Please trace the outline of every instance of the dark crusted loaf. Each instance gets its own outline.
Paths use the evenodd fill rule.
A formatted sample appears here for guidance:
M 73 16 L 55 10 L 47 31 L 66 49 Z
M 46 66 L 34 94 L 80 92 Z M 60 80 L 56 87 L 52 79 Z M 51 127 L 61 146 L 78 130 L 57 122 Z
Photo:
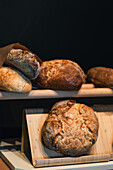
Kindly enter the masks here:
M 100 67 L 95 67 L 91 68 L 89 71 L 88 69 L 87 76 L 88 81 L 89 81 L 96 85 L 96 86 L 105 87 L 113 87 L 113 70 L 112 68 Z
M 62 101 L 58 102 L 53 106 L 47 119 L 44 124 L 43 128 L 42 129 L 42 134 L 43 140 L 46 146 L 50 149 L 61 153 L 65 155 L 74 156 L 78 156 L 86 154 L 90 149 L 95 142 L 96 142 L 98 134 L 98 126 L 99 128 L 98 120 L 92 108 L 89 107 L 83 104 L 76 103 L 74 100 L 65 100 L 67 101 Z
M 85 75 L 83 71 L 80 66 L 76 63 L 69 60 L 52 60 L 50 61 L 46 61 L 42 63 L 40 70 L 39 76 L 33 81 L 33 85 L 38 87 L 40 88 L 49 89 L 66 90 L 79 90 L 81 86 L 85 81 Z
M 8 54 L 7 58 L 5 62 L 5 64 L 12 66 L 13 66 L 19 70 L 23 73 L 30 79 L 34 79 L 38 76 L 40 69 L 40 64 L 35 55 L 35 54 L 32 53 L 28 51 L 25 51 L 21 49 L 12 49 Z

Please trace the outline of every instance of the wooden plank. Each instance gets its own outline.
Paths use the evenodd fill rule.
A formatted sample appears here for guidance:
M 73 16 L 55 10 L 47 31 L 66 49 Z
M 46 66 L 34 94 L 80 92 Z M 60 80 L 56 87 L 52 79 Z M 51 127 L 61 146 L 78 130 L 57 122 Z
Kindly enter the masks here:
M 1 158 L 4 160 L 11 169 L 12 170 L 17 170 L 15 169 L 19 170 L 22 169 L 22 170 L 26 169 L 24 170 L 29 170 L 30 168 L 33 169 L 33 167 L 29 161 L 26 157 L 25 155 L 21 154 L 20 155 L 20 151 L 12 150 L 14 151 L 8 150 L 4 150 L 6 149 L 2 150 L 1 149 L 0 154 Z
M 40 158 L 38 159 L 48 158 L 48 156 L 44 150 L 44 148 L 42 144 L 41 137 L 41 128 L 43 125 L 43 124 L 45 121 L 48 115 L 49 114 L 38 114 L 38 115 L 36 114 L 32 115 L 28 114 L 26 118 L 27 122 L 29 137 L 30 142 L 31 152 L 33 155 L 32 159 L 33 163 L 34 166 L 36 163 L 36 159 Z
M 100 162 L 109 161 L 110 159 L 110 154 L 106 154 L 102 155 L 98 155 L 84 156 L 83 156 L 75 158 L 66 157 L 60 158 L 55 158 L 51 159 L 53 158 L 47 159 L 43 159 L 39 160 L 37 159 L 35 164 L 34 167 L 42 167 L 47 166 L 62 165 L 76 164 L 85 163 Z
M 10 169 L 2 159 L 0 157 L 0 169 L 3 170 L 10 170 Z
M 89 83 L 91 84 L 89 84 L 85 83 L 87 84 L 82 84 L 81 90 L 82 89 L 90 89 L 95 88 L 94 84 Z
M 2 158 L 9 166 L 12 170 L 36 170 L 36 168 L 34 168 L 30 162 L 26 157 L 24 154 L 19 151 L 13 150 L 5 150 L 5 149 L 0 151 L 0 155 Z M 113 169 L 113 161 L 103 161 L 105 162 L 89 163 L 82 164 L 68 165 L 59 166 L 45 167 L 38 167 L 38 170 L 76 170 L 74 169 L 79 170 L 77 169 L 82 170 L 108 170 Z
M 110 160 L 111 153 L 112 153 L 113 133 L 113 127 L 112 129 L 113 123 L 113 112 L 96 112 L 99 122 L 100 127 L 99 128 L 99 133 L 97 141 L 94 146 L 93 146 L 89 155 L 80 157 L 64 157 L 63 155 L 51 150 L 47 149 L 43 144 L 41 138 L 41 130 L 46 118 L 47 118 L 48 114 L 46 113 L 39 113 L 38 109 L 35 109 L 33 112 L 33 109 L 26 109 L 26 116 L 28 131 L 30 143 L 31 150 L 32 160 L 34 167 L 49 166 L 55 165 L 74 164 L 90 162 L 106 161 Z
M 5 92 L 1 91 L 0 94 L 0 100 L 6 100 L 27 99 L 41 99 L 46 98 L 44 99 L 49 98 L 56 98 L 73 97 L 98 97 L 109 96 L 113 96 L 113 90 L 110 88 L 93 88 L 93 85 L 87 84 L 86 85 L 84 84 L 79 91 L 68 91 L 52 90 L 47 89 L 45 90 L 32 90 L 28 93 L 21 93 Z
M 98 116 L 99 124 L 99 131 L 98 138 L 96 144 L 94 144 L 91 150 L 90 154 L 93 155 L 102 154 L 106 153 L 107 154 L 111 154 L 112 152 L 113 135 L 113 112 L 96 112 L 97 118 Z
M 22 138 L 21 139 L 22 143 L 21 148 L 21 152 L 25 153 L 26 155 L 29 159 L 30 160 L 31 160 L 31 156 L 30 151 L 31 153 L 30 146 L 29 139 L 28 135 L 27 126 L 25 114 L 23 113 L 22 117 L 23 115 L 22 120 Z

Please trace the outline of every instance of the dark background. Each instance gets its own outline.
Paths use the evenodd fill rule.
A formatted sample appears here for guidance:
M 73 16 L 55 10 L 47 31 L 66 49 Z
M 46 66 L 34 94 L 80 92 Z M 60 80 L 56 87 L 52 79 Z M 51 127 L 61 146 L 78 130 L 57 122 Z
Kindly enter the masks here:
M 78 0 L 21 0 L 17 1 L 13 0 L 0 0 L 0 47 L 16 42 L 20 42 L 27 47 L 33 52 L 37 54 L 42 60 L 48 60 L 56 58 L 64 59 L 68 59 L 72 60 L 76 62 L 82 67 L 85 72 L 90 68 L 96 66 L 100 66 L 113 67 L 112 57 L 113 55 L 113 1 L 100 1 L 88 0 L 90 1 L 82 0 L 84 1 Z M 4 101 L 0 101 L 0 138 L 9 137 L 20 137 L 21 135 L 22 112 L 24 108 L 31 108 L 51 106 L 57 99 L 52 100 L 48 100 L 30 100 Z M 104 98 L 89 98 L 74 99 L 78 102 L 87 104 L 104 103 L 112 103 L 113 99 L 112 97 L 106 97 Z
M 48 60 L 56 58 L 63 58 L 70 59 L 77 62 L 81 66 L 85 72 L 90 68 L 94 66 L 100 66 L 113 67 L 113 62 L 111 62 L 113 54 L 113 1 L 100 1 L 88 0 L 90 1 L 70 0 L 24 0 L 20 1 L 10 0 L 1 0 L 0 3 L 0 45 L 1 47 L 14 42 L 19 42 L 27 46 L 30 50 L 39 55 L 42 60 Z

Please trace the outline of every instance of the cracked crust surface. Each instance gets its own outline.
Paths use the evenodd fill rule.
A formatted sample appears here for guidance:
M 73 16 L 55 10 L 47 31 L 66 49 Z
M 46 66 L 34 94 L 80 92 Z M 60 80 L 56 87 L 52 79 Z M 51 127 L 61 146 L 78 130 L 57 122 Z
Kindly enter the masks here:
M 89 107 L 83 104 L 76 103 L 74 100 L 65 100 L 67 101 L 62 101 L 58 102 L 53 106 L 47 119 L 44 124 L 43 128 L 42 129 L 42 137 L 45 144 L 49 149 L 59 152 L 65 155 L 74 156 L 78 156 L 86 154 L 90 149 L 95 142 L 96 142 L 98 134 L 98 126 L 99 128 L 98 120 L 92 108 Z
M 38 87 L 41 88 L 49 89 L 66 90 L 79 90 L 81 86 L 85 81 L 85 75 L 83 71 L 80 66 L 76 63 L 72 61 L 68 60 L 49 60 L 51 61 L 46 61 L 42 63 L 40 70 L 39 76 L 33 81 L 33 85 Z
M 91 82 L 97 86 L 104 87 L 113 87 L 113 70 L 112 68 L 100 67 L 94 67 L 90 69 L 89 69 L 87 73 L 87 79 Z
M 38 75 L 40 70 L 40 65 L 35 56 L 36 55 L 28 51 L 25 51 L 21 49 L 13 49 L 8 53 L 7 60 L 4 62 L 7 64 L 15 67 L 21 71 L 27 76 L 31 79 L 35 79 Z

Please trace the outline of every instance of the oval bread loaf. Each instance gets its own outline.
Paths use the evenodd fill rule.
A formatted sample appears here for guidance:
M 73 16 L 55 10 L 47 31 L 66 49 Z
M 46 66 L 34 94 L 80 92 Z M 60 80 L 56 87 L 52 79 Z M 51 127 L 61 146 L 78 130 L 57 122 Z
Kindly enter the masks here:
M 44 143 L 48 148 L 57 152 L 59 152 L 65 155 L 74 156 L 78 156 L 83 155 L 88 153 L 93 145 L 96 141 L 97 140 L 99 124 L 98 125 L 98 120 L 92 108 L 89 107 L 83 104 L 77 103 L 73 100 L 65 100 L 67 101 L 62 101 L 58 102 L 54 105 L 53 106 L 49 113 L 48 117 L 43 126 L 42 131 L 42 136 Z
M 8 53 L 7 58 L 5 62 L 5 64 L 7 64 L 11 66 L 13 66 L 19 70 L 23 73 L 30 79 L 35 79 L 38 75 L 40 71 L 40 64 L 37 60 L 35 56 L 36 55 L 28 51 L 25 51 L 21 49 L 10 49 L 12 50 Z
M 20 72 L 16 70 L 9 67 L 3 67 L 1 68 L 0 69 L 0 89 L 3 90 L 13 92 L 28 92 L 32 89 L 32 85 L 29 79 L 26 77 Z
M 83 71 L 80 66 L 76 63 L 72 61 L 68 60 L 49 60 L 51 61 L 46 61 L 42 63 L 40 70 L 39 76 L 33 81 L 33 85 L 40 88 L 48 89 L 65 90 L 79 90 L 81 86 L 85 81 L 85 75 Z
M 89 69 L 87 73 L 87 77 L 88 81 L 89 81 L 96 85 L 96 86 L 103 87 L 113 87 L 113 70 L 112 68 L 100 67 L 94 67 L 90 69 Z

